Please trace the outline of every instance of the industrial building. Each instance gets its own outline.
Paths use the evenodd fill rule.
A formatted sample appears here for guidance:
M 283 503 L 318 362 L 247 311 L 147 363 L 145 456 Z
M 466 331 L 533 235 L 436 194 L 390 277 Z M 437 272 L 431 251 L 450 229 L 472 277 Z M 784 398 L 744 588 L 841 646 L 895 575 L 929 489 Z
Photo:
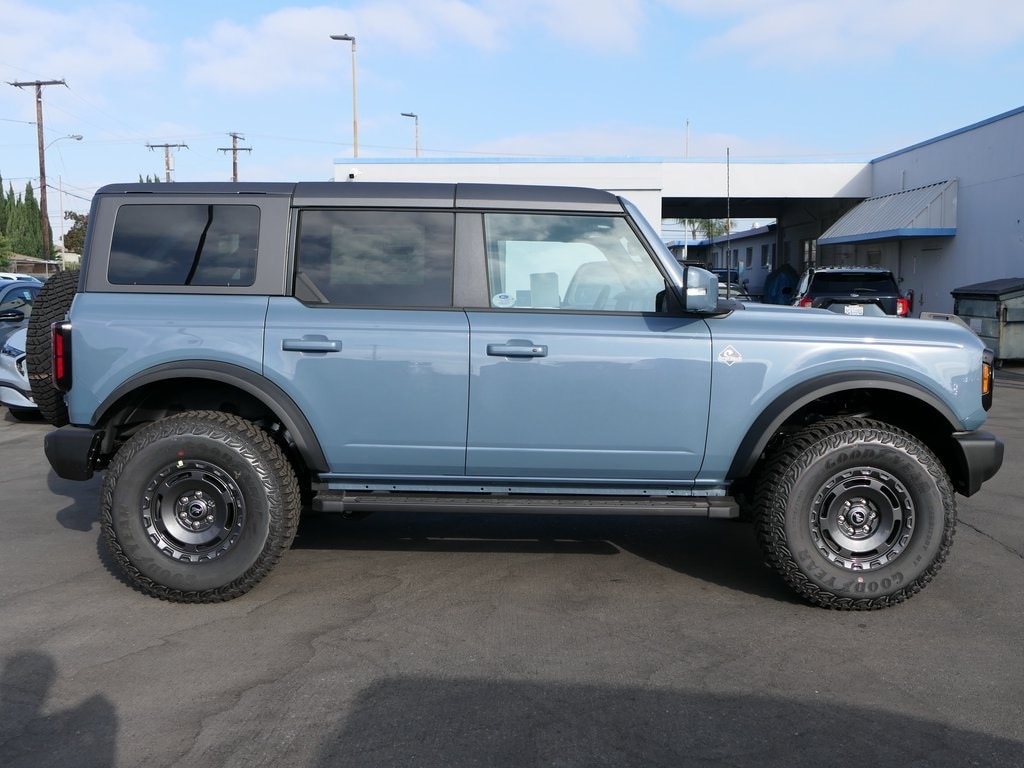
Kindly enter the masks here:
M 914 312 L 953 312 L 953 289 L 990 280 L 1024 276 L 1024 107 L 865 162 L 761 163 L 642 159 L 540 159 L 536 160 L 336 159 L 336 181 L 498 182 L 596 187 L 624 195 L 638 205 L 652 222 L 692 218 L 775 220 L 775 224 L 755 231 L 731 233 L 725 246 L 721 239 L 704 245 L 712 266 L 738 266 L 741 262 L 754 292 L 771 270 L 788 264 L 799 273 L 807 264 L 886 266 L 896 274 L 904 293 L 913 292 Z

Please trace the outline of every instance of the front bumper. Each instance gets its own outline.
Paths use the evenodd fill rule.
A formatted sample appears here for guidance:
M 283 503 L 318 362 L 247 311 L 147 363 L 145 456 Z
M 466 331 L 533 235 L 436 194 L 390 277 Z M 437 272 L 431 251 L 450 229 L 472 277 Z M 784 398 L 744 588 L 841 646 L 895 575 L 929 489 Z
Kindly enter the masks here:
M 19 388 L 12 385 L 4 384 L 0 384 L 0 405 L 23 409 L 35 409 L 36 405 L 29 393 Z
M 44 435 L 44 452 L 52 468 L 59 477 L 70 480 L 88 480 L 93 476 L 102 435 L 100 431 L 72 426 L 63 426 Z
M 993 477 L 1002 465 L 1004 450 L 1003 443 L 991 433 L 981 430 L 955 434 L 953 436 L 959 451 L 960 471 L 953 480 L 957 492 L 965 496 L 971 496 L 979 490 L 984 482 Z

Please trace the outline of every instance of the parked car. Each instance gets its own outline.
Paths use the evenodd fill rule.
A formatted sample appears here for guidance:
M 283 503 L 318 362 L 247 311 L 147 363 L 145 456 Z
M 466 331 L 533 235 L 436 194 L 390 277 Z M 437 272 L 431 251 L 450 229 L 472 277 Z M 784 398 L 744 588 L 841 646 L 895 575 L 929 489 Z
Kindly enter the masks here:
M 901 294 L 895 278 L 890 270 L 876 267 L 812 267 L 805 271 L 799 281 L 793 297 L 793 305 L 805 308 L 820 308 L 851 316 L 878 315 L 909 316 L 911 302 Z
M 718 292 L 720 298 L 728 298 L 734 300 L 746 302 L 754 300 L 742 285 L 734 282 L 727 283 L 720 280 L 718 284 Z
M 973 332 L 957 323 L 865 317 L 858 322 L 829 313 L 720 299 L 713 274 L 677 261 L 632 202 L 602 190 L 488 184 L 284 183 L 111 184 L 94 196 L 81 274 L 61 271 L 48 280 L 34 305 L 27 340 L 29 380 L 40 413 L 57 428 L 43 442 L 49 465 L 61 479 L 84 480 L 103 471 L 99 519 L 111 560 L 130 583 L 151 596 L 182 602 L 217 602 L 241 596 L 266 576 L 291 546 L 302 512 L 408 512 L 749 516 L 766 560 L 806 600 L 825 607 L 864 610 L 900 603 L 929 584 L 948 554 L 956 527 L 956 494 L 973 495 L 1003 463 L 1003 443 L 981 428 L 993 401 L 993 355 Z
M 27 327 L 28 319 L 31 313 L 31 308 L 42 286 L 40 282 L 32 278 L 27 280 L 19 279 L 0 279 L 0 343 L 12 333 L 20 328 Z
M 14 331 L 0 348 L 0 404 L 7 406 L 14 418 L 21 420 L 39 417 L 39 411 L 32 397 L 26 369 L 26 346 L 27 328 L 22 328 Z

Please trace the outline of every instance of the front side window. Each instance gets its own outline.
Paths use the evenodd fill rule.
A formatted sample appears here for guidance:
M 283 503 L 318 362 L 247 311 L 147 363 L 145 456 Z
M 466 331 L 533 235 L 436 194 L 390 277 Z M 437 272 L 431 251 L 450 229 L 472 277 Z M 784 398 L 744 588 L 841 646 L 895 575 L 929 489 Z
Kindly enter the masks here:
M 454 260 L 454 214 L 449 212 L 423 211 L 305 210 L 300 213 L 297 258 L 296 293 L 303 299 L 311 291 L 315 303 L 363 306 L 451 307 Z
M 119 208 L 115 221 L 108 270 L 108 279 L 111 284 L 126 285 L 184 286 L 250 286 L 254 282 L 260 217 L 259 207 L 249 205 L 193 204 L 154 204 L 150 205 L 124 205 Z
M 505 309 L 547 309 L 607 311 L 655 311 L 657 294 L 665 288 L 664 279 L 634 232 L 622 217 L 542 214 L 489 213 L 484 216 L 491 307 Z

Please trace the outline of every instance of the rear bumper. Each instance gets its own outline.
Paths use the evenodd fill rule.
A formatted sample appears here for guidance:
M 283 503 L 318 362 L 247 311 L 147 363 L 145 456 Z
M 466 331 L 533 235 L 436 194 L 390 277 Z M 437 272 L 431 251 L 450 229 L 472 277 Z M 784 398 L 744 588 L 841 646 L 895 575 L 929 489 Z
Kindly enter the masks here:
M 954 481 L 957 491 L 965 496 L 971 496 L 979 490 L 984 482 L 993 477 L 1002 465 L 1004 450 L 1003 443 L 991 433 L 984 431 L 973 431 L 971 432 L 954 434 L 953 437 L 959 449 L 959 458 L 961 462 L 961 469 Z
M 93 476 L 102 432 L 87 428 L 65 426 L 44 435 L 44 452 L 53 470 L 59 477 L 70 480 L 87 480 Z

